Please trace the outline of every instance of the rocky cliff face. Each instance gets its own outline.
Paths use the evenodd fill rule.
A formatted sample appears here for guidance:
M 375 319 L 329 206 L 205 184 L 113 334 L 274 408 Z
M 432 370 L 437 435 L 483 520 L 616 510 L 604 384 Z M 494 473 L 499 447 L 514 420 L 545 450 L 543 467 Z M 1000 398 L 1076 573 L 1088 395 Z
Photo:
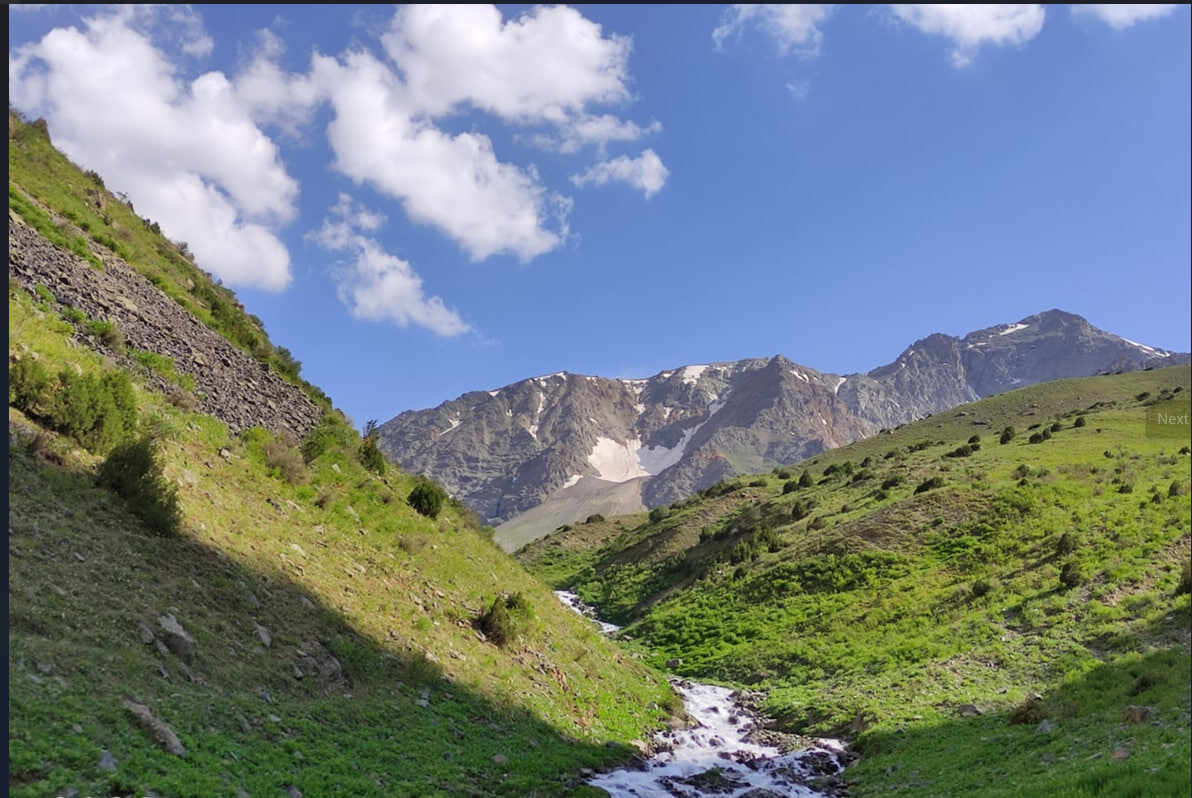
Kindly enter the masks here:
M 194 394 L 202 411 L 219 418 L 235 433 L 251 426 L 261 426 L 300 440 L 320 419 L 321 411 L 299 388 L 285 381 L 206 326 L 119 258 L 105 255 L 103 272 L 72 254 L 54 246 L 12 213 L 9 217 L 9 277 L 30 290 L 41 284 L 64 306 L 78 309 L 94 320 L 113 320 L 123 333 L 127 346 L 171 357 L 177 371 L 195 378 Z M 113 358 L 128 360 L 126 356 L 92 340 L 91 344 Z M 150 373 L 147 377 L 165 391 L 172 387 Z
M 499 523 L 536 506 L 552 495 L 571 496 L 573 486 L 585 480 L 584 496 L 594 495 L 593 481 L 617 485 L 635 480 L 645 507 L 669 503 L 731 475 L 765 471 L 960 404 L 1041 381 L 1188 362 L 1188 355 L 1162 351 L 1098 330 L 1081 317 L 1053 309 L 1018 321 L 976 331 L 961 338 L 936 333 L 914 343 L 893 362 L 864 374 L 836 375 L 800 366 L 782 356 L 681 367 L 644 379 L 628 380 L 560 373 L 528 379 L 496 390 L 472 392 L 430 410 L 405 412 L 380 427 L 381 447 L 405 468 L 434 476 L 491 523 Z

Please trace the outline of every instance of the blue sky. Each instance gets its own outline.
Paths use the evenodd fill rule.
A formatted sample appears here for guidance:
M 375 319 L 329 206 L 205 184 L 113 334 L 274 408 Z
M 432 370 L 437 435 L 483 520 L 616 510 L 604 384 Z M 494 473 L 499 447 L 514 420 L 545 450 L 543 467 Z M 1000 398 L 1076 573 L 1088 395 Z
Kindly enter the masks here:
M 1190 349 L 1190 73 L 1189 7 L 826 7 L 474 7 L 469 9 L 196 6 L 163 8 L 44 7 L 10 10 L 10 102 L 26 113 L 47 118 L 55 143 L 190 247 L 303 363 L 303 371 L 359 423 L 558 370 L 611 376 L 644 376 L 677 365 L 782 353 L 813 368 L 840 373 L 872 369 L 931 331 L 958 334 L 1058 306 L 1132 340 L 1182 352 Z

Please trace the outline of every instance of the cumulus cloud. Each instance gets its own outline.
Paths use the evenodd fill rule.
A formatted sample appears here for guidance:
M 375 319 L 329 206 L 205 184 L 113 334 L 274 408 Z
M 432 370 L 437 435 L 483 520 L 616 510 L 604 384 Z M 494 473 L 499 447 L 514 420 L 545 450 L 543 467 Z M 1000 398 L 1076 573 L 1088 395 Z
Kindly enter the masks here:
M 640 190 L 648 198 L 661 190 L 670 172 L 652 149 L 647 149 L 636 159 L 623 156 L 597 163 L 585 171 L 570 178 L 577 187 L 589 185 L 604 185 L 610 182 L 622 182 Z
M 292 127 L 302 124 L 319 104 L 330 103 L 335 114 L 326 131 L 337 171 L 400 202 L 411 220 L 436 227 L 455 240 L 474 261 L 505 253 L 525 261 L 555 249 L 567 238 L 571 200 L 545 188 L 535 168 L 499 160 L 488 135 L 475 130 L 454 135 L 442 130 L 441 120 L 472 108 L 492 115 L 508 124 L 549 129 L 527 137 L 532 143 L 562 152 L 577 152 L 583 145 L 635 140 L 662 127 L 656 122 L 644 127 L 606 113 L 594 113 L 591 106 L 629 101 L 628 38 L 605 34 L 600 26 L 569 7 L 537 8 L 509 21 L 493 6 L 404 6 L 397 11 L 381 40 L 387 61 L 364 49 L 354 49 L 335 57 L 315 53 L 308 74 L 287 74 L 276 65 L 281 43 L 264 33 L 256 57 L 237 79 L 236 88 L 258 121 Z
M 384 216 L 361 205 L 342 192 L 321 227 L 308 236 L 325 249 L 347 253 L 352 260 L 337 272 L 338 296 L 355 318 L 390 322 L 404 328 L 412 324 L 446 337 L 456 336 L 469 330 L 469 326 L 437 296 L 427 297 L 423 289 L 422 280 L 408 262 L 386 251 L 376 239 L 363 233 L 378 230 L 384 220 Z
M 916 28 L 924 33 L 943 36 L 951 40 L 953 45 L 950 55 L 953 65 L 959 68 L 969 65 L 982 44 L 1009 45 L 1022 44 L 1034 38 L 1042 28 L 1046 16 L 1041 4 L 1000 4 L 942 5 L 926 4 L 922 5 L 893 5 L 890 10 L 897 19 Z
M 822 33 L 818 27 L 827 17 L 831 9 L 831 5 L 803 4 L 736 4 L 725 10 L 720 23 L 711 33 L 717 49 L 722 48 L 727 39 L 738 36 L 746 27 L 755 27 L 770 36 L 777 44 L 780 54 L 785 55 L 793 50 L 800 55 L 810 57 L 818 54 L 822 39 Z
M 511 121 L 563 121 L 582 112 L 589 103 L 616 103 L 628 100 L 628 59 L 631 48 L 629 37 L 604 35 L 601 27 L 567 6 L 541 7 L 507 22 L 495 6 L 467 5 L 462 6 L 410 5 L 399 8 L 382 40 L 387 53 L 400 70 L 412 105 L 433 117 L 448 113 L 458 104 L 465 102 Z
M 143 29 L 147 19 L 145 10 L 123 7 L 85 19 L 82 28 L 58 28 L 9 55 L 9 100 L 21 110 L 47 117 L 56 145 L 74 160 L 101 173 L 112 187 L 128 194 L 140 212 L 157 221 L 170 238 L 188 241 L 200 264 L 229 283 L 279 290 L 291 281 L 289 252 L 270 228 L 294 217 L 298 185 L 285 171 L 275 144 L 254 124 L 223 73 L 209 72 L 188 83 L 178 78 L 176 66 L 157 48 Z M 170 23 L 184 25 L 181 34 L 195 52 L 203 51 L 201 28 L 172 16 Z
M 1090 16 L 1103 22 L 1118 30 L 1129 28 L 1137 22 L 1160 18 L 1174 11 L 1178 6 L 1174 4 L 1072 4 L 1071 9 L 1073 14 L 1080 16 Z

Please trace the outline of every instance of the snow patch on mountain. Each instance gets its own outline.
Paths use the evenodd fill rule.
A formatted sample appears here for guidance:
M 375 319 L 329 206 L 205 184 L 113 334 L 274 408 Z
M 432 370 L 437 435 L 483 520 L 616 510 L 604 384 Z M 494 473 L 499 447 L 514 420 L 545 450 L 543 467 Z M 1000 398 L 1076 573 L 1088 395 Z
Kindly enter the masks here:
M 838 394 L 840 387 L 847 381 L 847 377 L 840 377 L 835 385 L 833 389 L 834 394 Z
M 1020 323 L 1015 323 L 1015 324 L 1008 326 L 1007 329 L 1000 331 L 997 335 L 1007 335 L 1029 327 L 1029 325 Z
M 571 476 L 563 483 L 562 488 L 568 488 L 573 486 L 578 483 L 582 476 L 583 475 L 576 474 Z
M 684 383 L 694 385 L 700 377 L 709 367 L 708 365 L 694 365 L 684 367 L 681 371 L 681 378 Z
M 641 445 L 640 439 L 634 438 L 623 444 L 607 437 L 598 437 L 595 445 L 588 458 L 589 463 L 597 470 L 600 479 L 612 482 L 622 482 L 639 477 L 651 475 L 641 465 L 638 456 Z

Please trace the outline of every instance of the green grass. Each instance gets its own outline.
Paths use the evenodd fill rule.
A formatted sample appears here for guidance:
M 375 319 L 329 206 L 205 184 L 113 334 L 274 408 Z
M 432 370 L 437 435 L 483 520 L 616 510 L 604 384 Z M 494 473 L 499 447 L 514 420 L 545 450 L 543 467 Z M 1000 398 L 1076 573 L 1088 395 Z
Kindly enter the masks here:
M 10 408 L 9 791 L 14 797 L 59 794 L 68 788 L 95 795 L 159 793 L 180 796 L 280 793 L 287 784 L 318 796 L 584 794 L 575 780 L 579 769 L 622 761 L 675 711 L 673 694 L 659 673 L 603 638 L 498 549 L 466 510 L 448 500 L 435 520 L 424 517 L 404 502 L 418 480 L 391 467 L 372 474 L 358 462 L 359 435 L 330 414 L 335 429 L 298 479 L 288 481 L 268 463 L 271 436 L 258 428 L 236 437 L 210 416 L 184 412 L 134 378 L 139 431 L 156 437 L 166 476 L 177 488 L 183 523 L 179 534 L 164 537 L 145 527 L 124 500 L 94 482 L 100 458 Z M 74 326 L 29 293 L 9 289 L 10 353 L 85 375 L 107 374 L 115 364 L 70 339 Z M 520 593 L 533 611 L 524 633 L 501 648 L 480 638 L 472 623 L 502 593 Z M 197 642 L 190 680 L 178 658 L 142 644 L 137 628 L 173 613 Z M 183 760 L 161 751 L 120 706 L 131 695 L 173 728 L 188 750 Z M 293 665 L 311 652 L 335 656 L 343 669 L 337 676 L 295 678 Z M 119 762 L 111 773 L 98 767 L 104 749 Z M 271 647 L 261 645 L 255 623 L 271 631 Z
M 904 791 L 916 794 L 1054 795 L 1187 794 L 1189 750 L 1189 596 L 1177 588 L 1190 553 L 1189 466 L 1185 440 L 1144 435 L 1145 406 L 1165 397 L 1187 397 L 1188 367 L 1165 370 L 1051 383 L 993 397 L 816 457 L 788 470 L 795 479 L 807 469 L 813 484 L 782 494 L 784 480 L 740 477 L 674 506 L 654 524 L 642 515 L 582 526 L 544 538 L 519 552 L 519 559 L 551 585 L 574 589 L 640 644 L 657 665 L 678 657 L 680 674 L 769 691 L 767 710 L 794 731 L 849 736 L 865 756 L 849 774 L 860 796 Z M 1062 730 L 1054 742 L 1006 722 L 1010 710 L 1033 692 L 1046 694 L 1049 713 Z M 1172 673 L 1152 693 L 1130 699 L 1103 684 L 1157 661 Z M 1120 715 L 1129 702 L 1155 706 L 1156 724 L 1124 725 Z M 1026 432 L 1031 425 L 1060 427 L 1043 443 L 1029 444 Z M 955 707 L 974 703 L 986 714 L 974 719 L 958 717 Z M 1130 758 L 1112 761 L 1111 742 L 1131 750 Z M 1015 425 L 1017 436 L 1004 446 L 997 440 L 1006 425 Z M 1061 573 L 1080 575 L 1065 586 Z M 968 456 L 948 456 L 967 445 Z

